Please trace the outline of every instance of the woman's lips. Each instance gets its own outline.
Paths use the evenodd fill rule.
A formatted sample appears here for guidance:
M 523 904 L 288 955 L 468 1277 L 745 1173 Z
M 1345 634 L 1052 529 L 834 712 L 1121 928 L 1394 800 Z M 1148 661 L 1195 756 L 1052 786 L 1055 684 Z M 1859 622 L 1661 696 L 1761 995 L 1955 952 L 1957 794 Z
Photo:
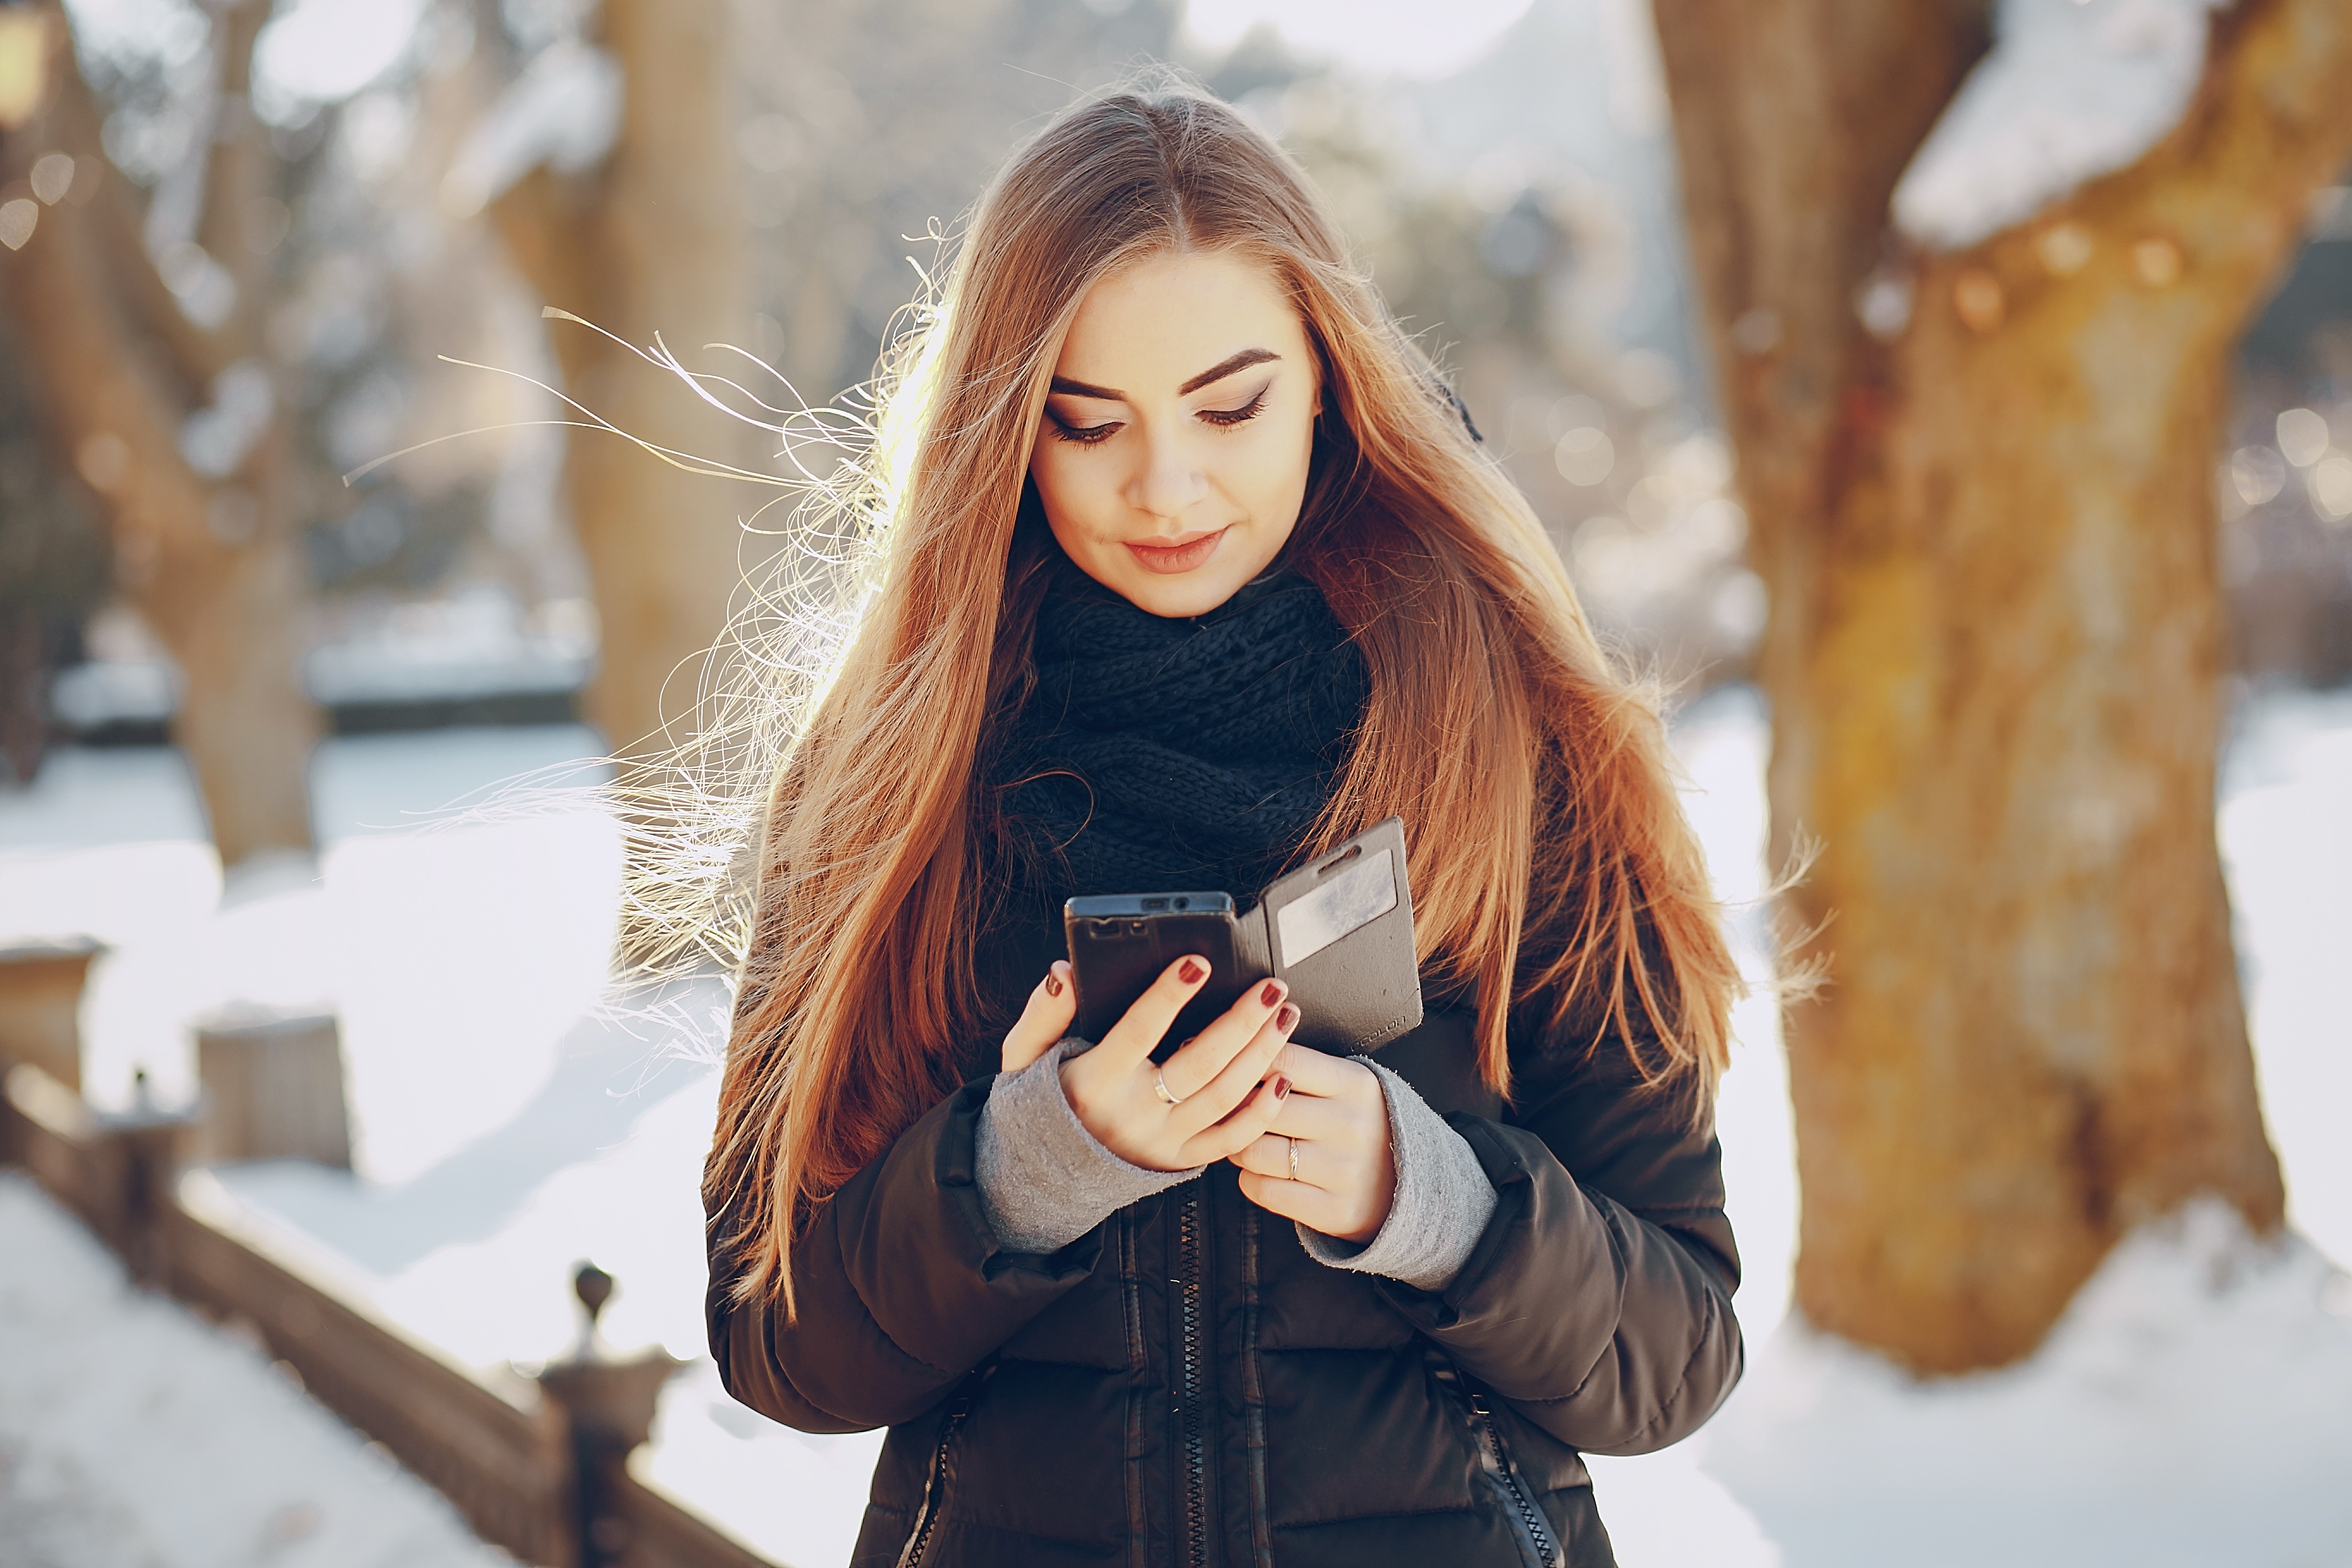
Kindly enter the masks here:
M 1174 574 L 1192 571 L 1205 563 L 1215 552 L 1227 530 L 1221 530 L 1163 543 L 1127 541 L 1126 547 L 1147 571 L 1161 574 Z

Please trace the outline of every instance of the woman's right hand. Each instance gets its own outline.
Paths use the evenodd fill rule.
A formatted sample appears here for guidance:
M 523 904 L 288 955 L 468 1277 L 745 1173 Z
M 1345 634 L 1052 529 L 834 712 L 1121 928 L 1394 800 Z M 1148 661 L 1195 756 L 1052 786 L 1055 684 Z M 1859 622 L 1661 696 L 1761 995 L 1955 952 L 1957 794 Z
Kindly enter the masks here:
M 1183 1170 L 1228 1157 L 1249 1145 L 1270 1127 L 1290 1089 L 1286 1079 L 1266 1073 L 1299 1020 L 1281 981 L 1268 980 L 1252 989 L 1158 1067 L 1150 1058 L 1172 1022 L 1210 975 L 1206 960 L 1186 957 L 1171 965 L 1091 1050 L 1060 1063 L 1063 1089 L 1077 1118 L 1106 1148 L 1134 1165 L 1160 1170 Z

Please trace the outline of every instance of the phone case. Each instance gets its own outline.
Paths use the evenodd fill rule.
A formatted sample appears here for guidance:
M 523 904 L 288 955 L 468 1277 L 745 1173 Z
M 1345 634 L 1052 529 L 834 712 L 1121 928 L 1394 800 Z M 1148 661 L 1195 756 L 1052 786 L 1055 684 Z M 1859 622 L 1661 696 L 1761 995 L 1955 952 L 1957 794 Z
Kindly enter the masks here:
M 1261 973 L 1285 980 L 1302 1016 L 1294 1040 L 1338 1054 L 1372 1051 L 1421 1024 L 1423 1017 L 1405 843 L 1401 818 L 1389 817 L 1266 887 L 1254 910 L 1238 922 L 1237 958 L 1244 969 L 1259 959 Z
M 1192 893 L 1070 900 L 1065 909 L 1066 934 L 1077 984 L 1076 1033 L 1097 1040 L 1166 966 L 1187 952 L 1210 960 L 1213 976 L 1171 1027 L 1156 1058 L 1163 1056 L 1223 1012 L 1249 987 L 1270 976 L 1283 978 L 1302 1015 L 1295 1040 L 1336 1054 L 1372 1051 L 1419 1025 L 1423 1016 L 1402 821 L 1391 816 L 1268 885 L 1247 915 L 1235 915 L 1226 895 Z

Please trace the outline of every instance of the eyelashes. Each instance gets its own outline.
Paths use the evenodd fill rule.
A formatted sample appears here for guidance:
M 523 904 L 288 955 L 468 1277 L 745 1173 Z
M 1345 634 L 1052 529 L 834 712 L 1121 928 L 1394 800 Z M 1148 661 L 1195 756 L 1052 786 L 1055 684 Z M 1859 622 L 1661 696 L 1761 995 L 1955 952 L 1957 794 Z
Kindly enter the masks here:
M 1216 427 L 1229 427 L 1239 425 L 1257 416 L 1263 408 L 1267 389 L 1262 387 L 1244 406 L 1229 410 L 1202 410 L 1197 416 Z
M 1124 422 L 1109 422 L 1089 426 L 1073 426 L 1049 413 L 1047 416 L 1053 426 L 1055 438 L 1084 446 L 1098 445 L 1124 427 Z M 1258 416 L 1264 408 L 1268 388 L 1261 388 L 1244 405 L 1231 409 L 1205 409 L 1195 416 L 1213 427 L 1227 428 L 1237 426 Z

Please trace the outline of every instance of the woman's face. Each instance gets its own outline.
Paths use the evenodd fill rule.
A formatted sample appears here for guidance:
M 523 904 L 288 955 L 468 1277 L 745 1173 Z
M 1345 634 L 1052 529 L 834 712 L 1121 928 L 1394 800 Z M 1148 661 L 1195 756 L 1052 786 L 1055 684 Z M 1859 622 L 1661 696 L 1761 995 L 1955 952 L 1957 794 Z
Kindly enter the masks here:
M 1057 362 L 1032 453 L 1031 470 L 1055 540 L 1087 574 L 1147 612 L 1169 618 L 1213 610 L 1267 567 L 1293 531 L 1305 492 L 1320 391 L 1317 363 L 1294 305 L 1265 268 L 1225 252 L 1156 256 L 1099 280 L 1085 296 Z

